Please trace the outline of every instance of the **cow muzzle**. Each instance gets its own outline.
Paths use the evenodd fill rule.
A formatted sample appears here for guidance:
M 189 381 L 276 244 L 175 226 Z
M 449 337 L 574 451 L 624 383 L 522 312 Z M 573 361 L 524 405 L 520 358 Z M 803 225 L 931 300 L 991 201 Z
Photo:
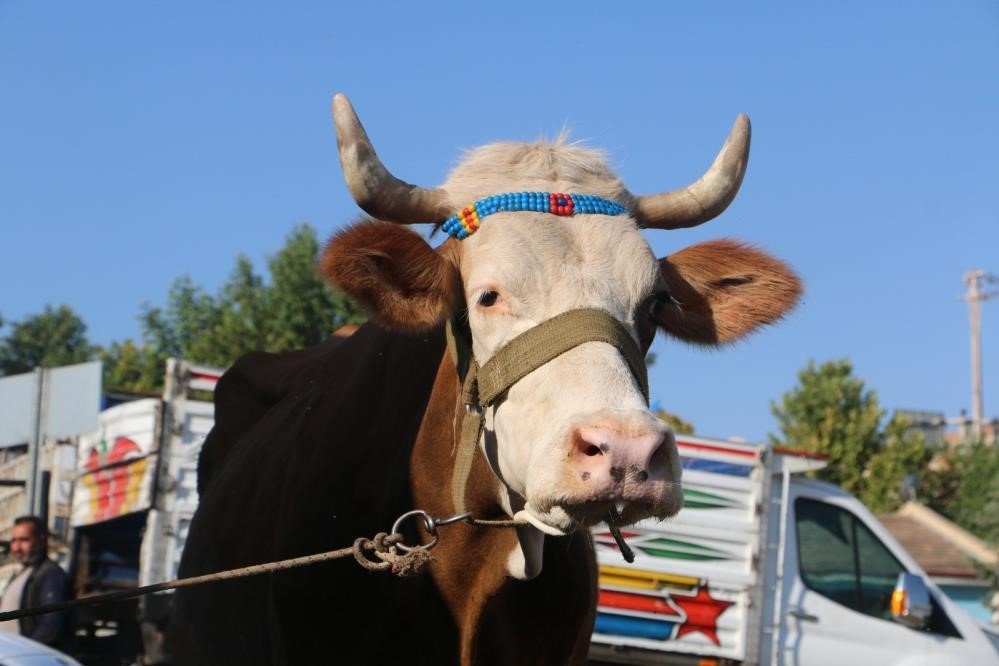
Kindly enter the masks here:
M 681 472 L 673 433 L 664 423 L 645 411 L 623 414 L 607 413 L 579 420 L 568 431 L 558 457 L 562 462 L 557 481 L 546 488 L 529 488 L 527 511 L 539 522 L 554 527 L 563 532 L 604 522 L 612 526 L 624 526 L 649 517 L 664 519 L 677 513 L 682 505 Z
M 577 478 L 573 486 L 578 487 L 584 498 L 601 501 L 655 505 L 661 503 L 663 491 L 675 481 L 672 477 L 673 468 L 670 453 L 676 449 L 672 434 L 668 429 L 655 427 L 630 428 L 627 424 L 613 421 L 601 421 L 574 429 L 570 436 L 566 476 Z

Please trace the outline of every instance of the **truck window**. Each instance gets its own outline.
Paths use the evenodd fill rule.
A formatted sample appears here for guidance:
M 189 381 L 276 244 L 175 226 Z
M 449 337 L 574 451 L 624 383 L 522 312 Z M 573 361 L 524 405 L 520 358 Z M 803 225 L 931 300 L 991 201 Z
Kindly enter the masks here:
M 884 619 L 890 619 L 889 601 L 899 573 L 906 570 L 881 542 L 861 521 L 848 511 L 824 502 L 800 498 L 795 501 L 795 515 L 800 574 L 805 585 L 819 594 L 861 613 Z

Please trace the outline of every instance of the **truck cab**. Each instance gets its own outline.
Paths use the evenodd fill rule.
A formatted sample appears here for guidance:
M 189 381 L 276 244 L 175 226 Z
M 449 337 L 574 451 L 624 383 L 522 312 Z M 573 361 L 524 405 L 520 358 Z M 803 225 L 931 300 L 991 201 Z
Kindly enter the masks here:
M 833 485 L 805 478 L 793 478 L 788 491 L 789 515 L 785 547 L 782 626 L 779 663 L 819 665 L 834 664 L 897 664 L 934 666 L 999 663 L 999 654 L 985 629 L 952 602 L 930 579 L 871 513 L 857 499 Z M 919 577 L 928 595 L 928 606 L 926 616 L 904 623 L 894 616 L 890 605 L 901 574 Z

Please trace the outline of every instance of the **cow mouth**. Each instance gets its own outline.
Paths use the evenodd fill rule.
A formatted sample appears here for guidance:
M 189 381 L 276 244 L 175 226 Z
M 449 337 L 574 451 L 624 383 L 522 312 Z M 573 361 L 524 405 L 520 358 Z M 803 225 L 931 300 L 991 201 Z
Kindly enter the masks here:
M 676 514 L 682 505 L 678 485 L 675 494 L 671 493 L 667 501 L 654 503 L 649 501 L 625 501 L 618 499 L 596 499 L 584 501 L 565 501 L 551 500 L 547 502 L 539 502 L 536 507 L 529 502 L 526 507 L 515 515 L 516 518 L 525 520 L 547 534 L 562 535 L 581 529 L 588 529 L 600 523 L 605 523 L 611 527 L 624 527 L 648 518 L 663 520 Z

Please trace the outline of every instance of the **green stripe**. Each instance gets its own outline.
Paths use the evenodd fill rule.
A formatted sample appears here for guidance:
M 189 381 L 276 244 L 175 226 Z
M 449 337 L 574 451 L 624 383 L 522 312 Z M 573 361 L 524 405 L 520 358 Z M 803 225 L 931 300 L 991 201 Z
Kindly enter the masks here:
M 684 501 L 684 507 L 689 508 L 733 508 L 738 506 L 738 503 L 728 498 L 718 495 L 701 491 L 689 489 L 683 489 Z
M 706 560 L 721 560 L 732 559 L 726 552 L 713 548 L 690 542 L 666 538 L 656 538 L 634 544 L 635 546 L 650 555 L 671 559 L 708 561 Z

